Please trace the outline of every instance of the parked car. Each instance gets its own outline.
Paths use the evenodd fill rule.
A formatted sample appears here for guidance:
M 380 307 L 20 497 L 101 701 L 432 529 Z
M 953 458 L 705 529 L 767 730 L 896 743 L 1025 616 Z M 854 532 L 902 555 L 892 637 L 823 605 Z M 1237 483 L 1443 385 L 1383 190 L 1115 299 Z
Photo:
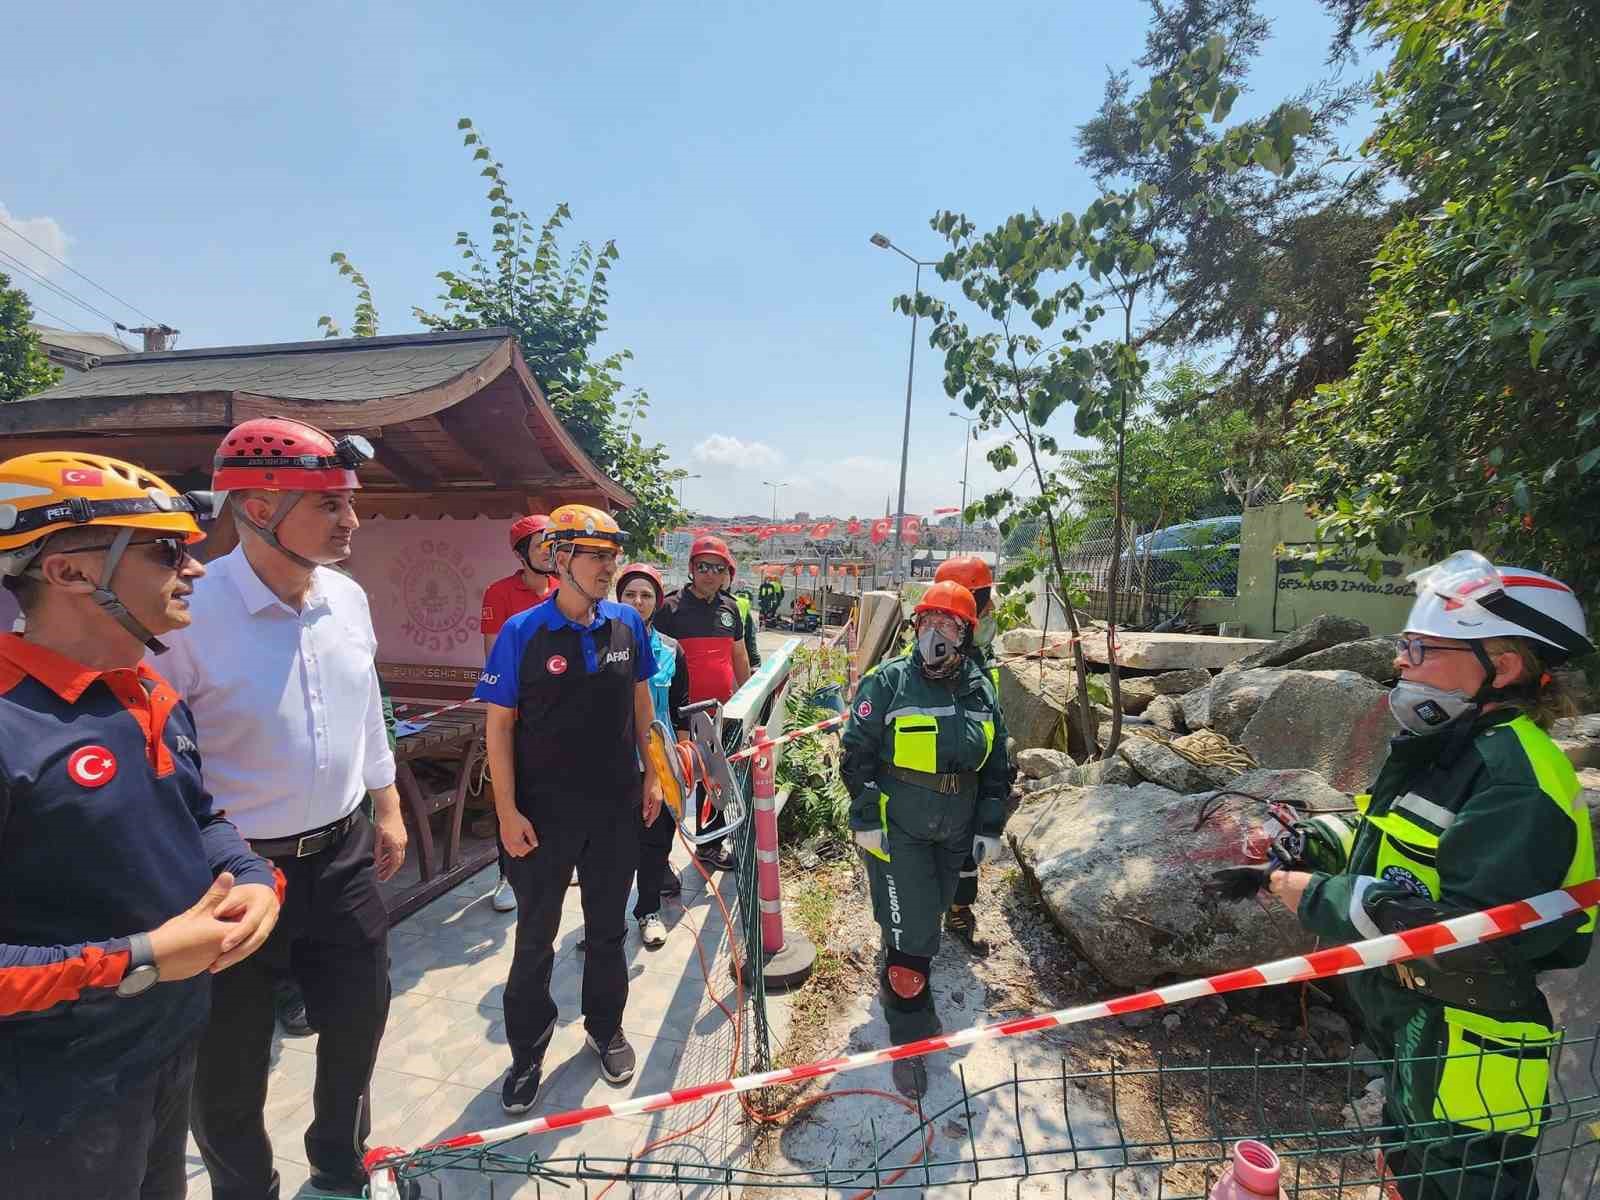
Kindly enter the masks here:
M 1124 555 L 1122 568 L 1128 589 L 1161 594 L 1180 592 L 1236 596 L 1242 515 L 1226 515 L 1177 524 L 1137 536 L 1129 553 Z

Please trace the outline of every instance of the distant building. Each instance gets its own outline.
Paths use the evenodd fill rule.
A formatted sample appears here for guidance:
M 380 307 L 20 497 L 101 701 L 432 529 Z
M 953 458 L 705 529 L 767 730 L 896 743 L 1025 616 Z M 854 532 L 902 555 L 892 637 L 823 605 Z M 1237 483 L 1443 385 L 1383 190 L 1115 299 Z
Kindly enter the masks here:
M 131 352 L 131 348 L 111 336 L 99 333 L 70 331 L 39 324 L 31 324 L 30 328 L 39 338 L 41 346 L 51 363 L 65 371 L 65 380 L 70 380 L 90 370 L 106 357 L 125 355 Z

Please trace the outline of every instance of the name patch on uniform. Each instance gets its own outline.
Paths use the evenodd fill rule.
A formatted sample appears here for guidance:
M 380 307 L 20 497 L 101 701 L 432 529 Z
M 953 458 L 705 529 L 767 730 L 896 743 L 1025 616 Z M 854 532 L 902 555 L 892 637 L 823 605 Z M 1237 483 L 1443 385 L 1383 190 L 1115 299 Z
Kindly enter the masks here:
M 180 734 L 174 738 L 175 750 L 179 753 L 193 753 L 197 752 L 197 747 L 194 741 L 186 735 Z
M 1432 895 L 1428 887 L 1418 876 L 1406 868 L 1395 865 L 1390 865 L 1384 869 L 1382 876 L 1385 882 L 1393 883 L 1425 898 L 1432 899 Z
M 604 658 L 604 664 L 610 664 L 629 661 L 631 656 L 631 651 L 627 649 L 608 651 Z
M 873 709 L 870 701 L 864 700 L 858 704 L 856 711 L 857 716 L 863 719 L 869 718 L 871 716 Z
M 567 670 L 568 664 L 566 659 L 560 655 L 552 655 L 547 661 L 545 665 L 547 670 L 550 674 L 557 675 L 563 674 Z
M 75 750 L 67 760 L 67 773 L 74 782 L 85 788 L 98 788 L 109 782 L 116 774 L 117 762 L 109 750 L 102 746 L 92 745 Z
M 499 679 L 498 673 L 493 674 L 486 672 L 479 674 L 479 682 L 485 685 L 491 686 L 497 684 Z

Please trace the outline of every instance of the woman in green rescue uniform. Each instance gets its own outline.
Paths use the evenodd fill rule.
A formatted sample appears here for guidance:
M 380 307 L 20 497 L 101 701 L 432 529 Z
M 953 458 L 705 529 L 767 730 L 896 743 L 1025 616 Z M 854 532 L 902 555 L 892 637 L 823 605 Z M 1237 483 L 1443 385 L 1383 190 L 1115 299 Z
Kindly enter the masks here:
M 1268 886 L 1309 928 L 1331 943 L 1374 937 L 1593 879 L 1595 862 L 1590 822 L 1572 766 L 1542 729 L 1560 706 L 1547 669 L 1592 651 L 1581 606 L 1569 587 L 1535 571 L 1496 566 L 1465 550 L 1416 575 L 1417 596 L 1395 659 L 1400 678 L 1389 704 L 1402 728 L 1369 796 L 1356 797 L 1362 816 L 1354 832 L 1309 825 L 1304 859 L 1314 871 L 1274 871 Z M 1563 921 L 1478 947 L 1350 975 L 1348 987 L 1380 1056 L 1392 1057 L 1381 1140 L 1386 1173 L 1405 1200 L 1528 1200 L 1537 1194 L 1532 1153 L 1544 1113 L 1552 1044 L 1552 1014 L 1535 981 L 1540 971 L 1581 966 L 1589 950 L 1596 914 L 1592 909 Z
M 979 863 L 998 854 L 1011 782 L 1004 725 L 995 693 L 985 674 L 964 651 L 978 620 L 971 591 L 952 581 L 931 586 L 915 609 L 916 643 L 911 653 L 883 663 L 860 684 L 844 734 L 842 776 L 851 796 L 850 823 L 869 874 L 875 916 L 883 932 L 886 959 L 882 979 L 885 1013 L 895 1045 L 935 1035 L 940 1029 L 928 976 L 940 941 L 941 918 L 954 899 L 963 860 L 970 854 Z M 895 1085 L 906 1095 L 921 1096 L 926 1089 L 926 1069 L 921 1058 L 896 1061 L 893 1067 Z

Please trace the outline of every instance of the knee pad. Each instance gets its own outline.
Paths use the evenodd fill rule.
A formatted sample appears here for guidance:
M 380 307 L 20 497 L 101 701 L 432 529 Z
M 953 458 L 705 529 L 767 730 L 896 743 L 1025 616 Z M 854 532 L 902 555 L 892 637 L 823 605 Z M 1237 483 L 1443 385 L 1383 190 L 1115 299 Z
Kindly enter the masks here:
M 928 957 L 907 955 L 890 949 L 882 977 L 885 1002 L 889 1007 L 902 1011 L 918 1011 L 931 1006 L 932 996 L 929 981 L 932 960 Z

